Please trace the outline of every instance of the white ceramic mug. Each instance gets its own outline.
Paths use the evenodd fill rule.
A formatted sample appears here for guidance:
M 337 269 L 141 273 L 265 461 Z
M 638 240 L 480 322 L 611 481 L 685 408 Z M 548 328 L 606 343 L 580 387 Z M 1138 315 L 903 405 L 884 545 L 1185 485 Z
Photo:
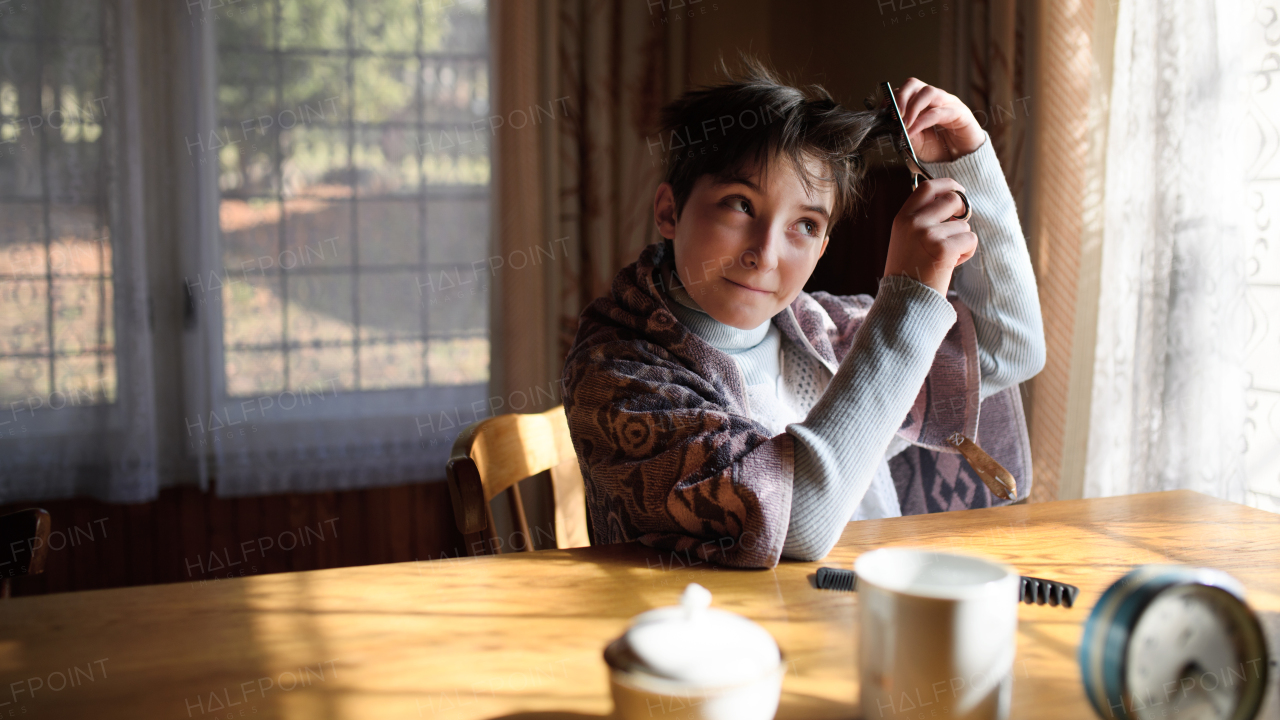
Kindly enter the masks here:
M 863 715 L 866 720 L 903 720 L 929 716 L 954 720 L 1004 720 L 1009 714 L 1016 640 L 1019 576 L 1011 567 L 976 557 L 908 548 L 885 548 L 862 554 L 855 563 L 860 621 L 860 684 Z

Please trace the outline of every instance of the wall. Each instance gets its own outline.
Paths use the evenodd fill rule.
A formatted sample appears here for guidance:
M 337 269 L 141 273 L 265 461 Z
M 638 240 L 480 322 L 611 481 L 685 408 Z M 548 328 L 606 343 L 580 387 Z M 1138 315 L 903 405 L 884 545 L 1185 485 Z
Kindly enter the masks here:
M 0 515 L 36 505 L 50 511 L 52 526 L 46 570 L 42 575 L 14 578 L 14 596 L 159 583 L 186 582 L 197 588 L 233 576 L 432 559 L 465 554 L 462 536 L 457 532 L 446 484 L 437 482 L 368 490 L 220 499 L 191 485 L 164 489 L 155 502 L 124 505 L 81 499 L 0 506 Z
M 799 83 L 822 83 L 841 104 L 861 110 L 862 99 L 874 91 L 879 81 L 890 80 L 896 86 L 912 75 L 932 84 L 941 84 L 950 73 L 943 65 L 943 40 L 954 11 L 950 0 L 910 1 L 915 10 L 902 9 L 903 0 L 808 0 L 801 2 L 758 0 L 705 0 L 687 7 L 699 10 L 687 23 L 689 80 L 695 85 L 714 81 L 717 58 L 722 55 L 732 68 L 739 50 L 753 51 Z M 717 8 L 702 14 L 700 4 Z

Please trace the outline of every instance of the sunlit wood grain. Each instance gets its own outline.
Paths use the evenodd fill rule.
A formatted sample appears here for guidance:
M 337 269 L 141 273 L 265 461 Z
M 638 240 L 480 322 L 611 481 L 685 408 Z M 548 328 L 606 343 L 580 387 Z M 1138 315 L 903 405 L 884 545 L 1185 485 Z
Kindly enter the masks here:
M 809 579 L 820 565 L 849 566 L 860 553 L 877 546 L 911 544 L 985 554 L 1013 564 L 1021 573 L 1076 583 L 1082 591 L 1075 609 L 1021 606 L 1013 718 L 1092 718 L 1082 691 L 1075 656 L 1083 622 L 1102 590 L 1136 563 L 1183 562 L 1226 569 L 1241 580 L 1274 631 L 1280 612 L 1280 516 L 1184 491 L 1099 500 L 1069 501 L 850 524 L 836 550 L 822 563 L 783 563 L 774 570 L 734 571 L 633 544 L 247 577 L 199 587 L 179 584 L 22 598 L 0 604 L 4 656 L 0 711 L 25 708 L 28 718 L 141 718 L 600 718 L 611 712 L 602 648 L 640 611 L 675 602 L 685 584 L 695 580 L 713 591 L 716 605 L 759 621 L 775 636 L 790 661 L 779 718 L 856 718 L 856 594 L 815 590 Z M 79 683 L 50 691 L 50 676 L 79 666 Z M 1268 711 L 1276 718 L 1274 686 Z

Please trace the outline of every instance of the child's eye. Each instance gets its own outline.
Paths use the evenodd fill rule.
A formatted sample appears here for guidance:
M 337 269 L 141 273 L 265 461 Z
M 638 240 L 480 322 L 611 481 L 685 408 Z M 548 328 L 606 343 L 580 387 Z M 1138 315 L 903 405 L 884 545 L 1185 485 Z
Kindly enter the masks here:
M 802 220 L 797 223 L 798 228 L 799 226 L 802 232 L 807 235 L 816 235 L 818 227 L 814 222 L 807 220 Z
M 731 197 L 726 200 L 725 204 L 732 209 L 749 214 L 751 211 L 750 203 L 744 198 L 740 197 Z

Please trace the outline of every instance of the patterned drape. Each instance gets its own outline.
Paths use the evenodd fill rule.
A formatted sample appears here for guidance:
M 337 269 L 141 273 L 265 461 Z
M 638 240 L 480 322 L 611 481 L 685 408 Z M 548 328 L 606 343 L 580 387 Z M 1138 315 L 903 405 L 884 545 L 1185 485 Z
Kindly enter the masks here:
M 497 412 L 543 411 L 561 402 L 560 374 L 583 307 L 606 292 L 614 275 L 658 237 L 650 208 L 662 171 L 662 149 L 654 128 L 662 105 L 684 89 L 684 24 L 672 21 L 677 10 L 664 0 L 491 0 L 494 59 L 494 115 L 538 118 L 542 121 L 495 133 L 493 252 L 505 268 L 493 277 L 490 407 L 502 407 Z M 522 494 L 531 526 L 551 521 L 549 487 L 525 482 Z M 500 535 L 510 530 L 505 503 L 493 504 Z
M 1084 170 L 1088 148 L 1084 129 L 1089 111 L 1090 66 L 1089 45 L 1093 2 L 1035 4 L 1034 0 L 959 0 L 944 40 L 943 82 L 949 82 L 989 134 L 1017 206 L 1037 274 L 1049 356 L 1044 371 L 1021 388 L 1030 429 L 1035 482 L 1031 501 L 1056 500 L 1063 460 L 1074 340 Z
M 652 216 L 653 192 L 663 175 L 663 152 L 656 130 L 661 105 L 682 92 L 682 25 L 667 21 L 665 3 L 583 0 L 564 0 L 557 5 L 556 93 L 575 98 L 578 113 L 557 128 L 557 153 L 554 159 L 557 237 L 565 238 L 569 248 L 569 261 L 558 265 L 558 358 L 563 358 L 572 342 L 580 311 L 595 298 L 605 294 L 616 272 L 636 259 L 642 249 L 659 238 Z
M 951 24 L 944 45 L 944 76 L 939 81 L 974 111 L 976 118 L 990 136 L 1025 225 L 1030 208 L 1030 159 L 1031 117 L 1037 107 L 1030 88 L 1033 80 L 1029 72 L 1030 52 L 1028 34 L 1033 9 L 1031 0 L 962 0 L 955 4 L 955 17 L 943 16 Z
M 662 105 L 684 89 L 684 39 L 682 23 L 670 21 L 668 3 L 613 0 L 541 0 L 537 2 L 494 0 L 495 96 L 499 113 L 550 102 L 566 111 L 534 132 L 506 134 L 505 153 L 498 154 L 496 248 L 505 254 L 539 244 L 553 256 L 532 272 L 511 272 L 499 280 L 494 326 L 493 394 L 519 392 L 557 382 L 582 309 L 595 298 L 605 294 L 616 271 L 637 259 L 641 249 L 658 238 L 651 211 L 653 192 L 661 178 L 663 152 L 655 128 Z

